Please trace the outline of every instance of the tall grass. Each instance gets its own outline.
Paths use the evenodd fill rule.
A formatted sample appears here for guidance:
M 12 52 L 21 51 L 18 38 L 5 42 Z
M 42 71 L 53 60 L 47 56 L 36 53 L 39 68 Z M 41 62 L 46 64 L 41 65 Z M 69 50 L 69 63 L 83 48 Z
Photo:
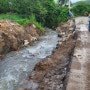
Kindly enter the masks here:
M 29 23 L 31 23 L 35 24 L 37 28 L 43 32 L 44 32 L 44 29 L 42 25 L 40 24 L 42 23 L 38 23 L 36 20 L 34 15 L 33 14 L 28 18 L 23 18 L 20 16 L 16 14 L 0 14 L 0 20 L 5 20 L 5 19 L 14 21 L 20 24 L 21 25 L 25 26 L 26 25 Z

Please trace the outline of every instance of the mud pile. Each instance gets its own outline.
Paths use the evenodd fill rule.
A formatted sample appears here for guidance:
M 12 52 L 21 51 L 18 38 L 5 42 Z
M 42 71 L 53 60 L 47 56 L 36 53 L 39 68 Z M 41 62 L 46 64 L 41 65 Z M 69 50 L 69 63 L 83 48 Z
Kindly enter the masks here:
M 73 31 L 74 33 L 74 27 L 72 27 L 76 24 L 72 23 L 72 25 L 70 24 L 71 22 L 70 20 L 68 23 L 64 23 L 59 27 L 57 29 L 59 33 L 59 37 L 62 37 L 62 40 L 59 41 L 57 46 L 55 50 L 53 51 L 52 55 L 49 56 L 42 60 L 41 62 L 37 63 L 34 69 L 34 71 L 30 74 L 29 79 L 26 83 L 26 85 L 25 90 L 64 90 L 66 86 L 66 82 L 67 78 L 66 80 L 68 69 L 69 69 L 69 65 L 71 61 L 71 58 L 75 45 L 76 40 L 75 42 Z M 71 28 L 73 29 L 70 29 Z
M 37 40 L 38 36 L 40 35 L 40 31 L 37 29 L 35 25 L 31 23 L 26 26 L 25 28 L 21 26 L 15 22 L 14 22 L 7 20 L 1 20 L 0 23 L 0 54 L 5 54 L 9 52 L 14 50 L 15 51 L 16 51 L 20 48 L 29 44 L 36 40 Z

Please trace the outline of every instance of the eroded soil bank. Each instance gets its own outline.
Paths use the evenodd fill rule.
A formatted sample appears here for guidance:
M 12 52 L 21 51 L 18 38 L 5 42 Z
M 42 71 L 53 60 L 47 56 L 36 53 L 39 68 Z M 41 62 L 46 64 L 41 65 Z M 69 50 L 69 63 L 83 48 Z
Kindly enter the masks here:
M 29 23 L 27 26 L 23 27 L 18 24 L 18 23 L 8 20 L 0 20 L 0 58 L 4 53 L 4 55 L 11 51 L 17 51 L 21 48 L 28 45 L 29 44 L 30 44 L 34 41 L 38 39 L 38 38 L 41 34 L 40 30 L 32 23 Z

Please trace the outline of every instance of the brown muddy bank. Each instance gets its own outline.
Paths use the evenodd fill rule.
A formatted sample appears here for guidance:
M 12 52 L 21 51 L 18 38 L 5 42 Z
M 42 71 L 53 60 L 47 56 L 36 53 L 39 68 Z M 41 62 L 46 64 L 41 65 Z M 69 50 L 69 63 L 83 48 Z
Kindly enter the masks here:
M 0 23 L 0 54 L 1 58 L 4 53 L 4 55 L 11 51 L 17 51 L 21 48 L 28 45 L 29 44 L 38 39 L 38 38 L 41 34 L 40 30 L 33 24 L 31 23 L 29 24 L 25 27 L 20 26 L 18 23 L 8 20 L 1 20 Z
M 62 24 L 61 26 L 57 28 L 58 30 L 59 36 L 62 37 L 62 40 L 58 42 L 58 44 L 56 48 L 53 52 L 52 55 L 49 56 L 43 59 L 41 62 L 37 63 L 35 67 L 33 72 L 30 74 L 29 79 L 29 80 L 25 82 L 26 86 L 25 85 L 25 90 L 65 90 L 67 82 L 67 73 L 69 69 L 71 61 L 71 58 L 75 47 L 76 41 L 74 38 L 75 36 L 73 35 L 75 35 L 74 31 L 74 27 L 72 26 L 76 25 L 72 23 L 72 25 L 69 21 L 69 24 L 67 23 Z

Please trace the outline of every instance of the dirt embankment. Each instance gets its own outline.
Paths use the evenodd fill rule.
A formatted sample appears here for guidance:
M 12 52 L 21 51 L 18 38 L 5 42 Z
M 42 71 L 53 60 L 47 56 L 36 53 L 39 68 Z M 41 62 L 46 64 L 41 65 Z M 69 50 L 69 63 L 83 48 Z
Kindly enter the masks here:
M 39 35 L 41 34 L 40 31 L 40 29 L 39 31 L 35 25 L 31 23 L 26 26 L 25 28 L 20 26 L 20 25 L 15 22 L 14 22 L 7 20 L 3 20 L 1 21 L 0 22 L 0 52 L 1 56 L 3 54 L 5 54 L 11 51 L 16 51 L 20 48 L 26 46 L 34 41 L 38 39 Z
M 66 82 L 67 73 L 69 66 L 70 61 L 71 63 L 70 59 L 72 55 L 75 45 L 76 40 L 74 38 L 74 23 L 73 24 L 72 20 L 66 23 L 64 23 L 57 28 L 59 34 L 57 35 L 63 39 L 59 41 L 57 46 L 55 50 L 53 51 L 52 55 L 49 56 L 42 60 L 41 62 L 37 63 L 35 67 L 33 72 L 30 74 L 29 79 L 26 83 L 25 81 L 26 87 L 25 85 L 25 90 L 64 90 L 66 85 L 65 86 Z

